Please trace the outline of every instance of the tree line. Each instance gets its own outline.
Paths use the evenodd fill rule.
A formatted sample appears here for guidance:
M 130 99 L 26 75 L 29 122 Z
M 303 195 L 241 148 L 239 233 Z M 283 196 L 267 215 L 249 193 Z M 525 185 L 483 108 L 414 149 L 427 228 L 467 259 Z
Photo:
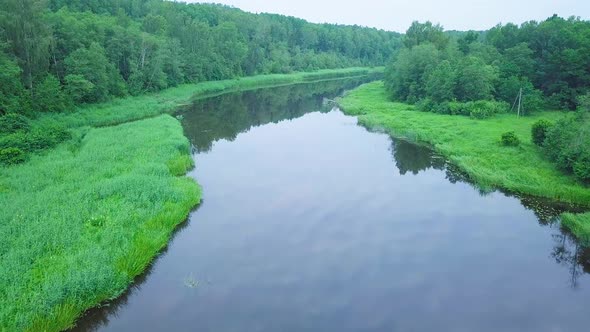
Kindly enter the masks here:
M 113 97 L 155 91 L 185 83 L 233 78 L 246 75 L 275 73 L 355 66 L 382 66 L 399 47 L 400 34 L 365 27 L 324 24 L 312 24 L 297 18 L 268 14 L 252 14 L 227 6 L 208 4 L 191 4 L 154 0 L 5 0 L 0 11 L 0 114 L 13 113 L 57 112 L 69 109 L 75 104 L 101 102 Z
M 403 37 L 401 52 L 391 60 L 386 71 L 385 85 L 392 99 L 416 104 L 417 110 L 484 118 L 518 108 L 529 114 L 540 109 L 564 109 L 576 111 L 555 124 L 540 120 L 532 129 L 532 140 L 541 147 L 543 152 L 562 169 L 573 174 L 583 181 L 590 182 L 590 54 L 590 22 L 576 17 L 565 19 L 555 15 L 542 22 L 530 21 L 518 26 L 514 24 L 498 25 L 486 31 L 445 32 L 439 24 L 414 22 Z M 502 134 L 502 144 L 509 146 L 517 146 L 520 140 L 512 131 Z

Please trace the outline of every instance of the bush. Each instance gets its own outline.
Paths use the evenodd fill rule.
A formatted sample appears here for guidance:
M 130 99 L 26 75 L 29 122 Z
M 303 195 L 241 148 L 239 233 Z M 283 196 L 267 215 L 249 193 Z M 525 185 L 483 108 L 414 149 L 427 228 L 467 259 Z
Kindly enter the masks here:
M 538 146 L 542 146 L 547 136 L 549 130 L 552 126 L 552 123 L 544 119 L 543 119 L 536 121 L 532 126 L 531 133 L 532 137 L 532 141 Z
M 505 113 L 508 111 L 509 106 L 507 103 L 499 101 L 480 100 L 466 103 L 465 107 L 469 114 L 472 118 L 481 119 L 488 118 L 496 114 Z
M 543 147 L 549 158 L 556 163 L 559 168 L 572 173 L 580 180 L 585 181 L 590 181 L 590 113 L 584 112 L 579 112 L 566 118 L 560 120 L 550 127 L 544 140 Z
M 25 154 L 22 150 L 18 148 L 11 147 L 9 148 L 0 149 L 0 164 L 5 165 L 13 165 L 21 163 L 25 161 Z
M 574 162 L 573 167 L 574 175 L 581 180 L 585 182 L 590 182 L 590 152 L 586 151 L 584 155 L 583 155 Z
M 487 118 L 499 113 L 504 113 L 508 110 L 509 106 L 507 103 L 503 102 L 483 100 L 467 102 L 459 102 L 455 101 L 436 103 L 429 98 L 425 98 L 416 103 L 416 107 L 419 111 L 428 112 L 432 112 L 440 114 L 461 115 L 473 117 L 471 118 L 482 119 Z
M 511 132 L 506 132 L 502 134 L 501 139 L 502 145 L 507 146 L 517 146 L 520 144 L 520 140 L 513 131 L 509 131 Z
M 433 102 L 430 98 L 426 98 L 419 100 L 415 105 L 417 110 L 418 110 L 422 112 L 434 112 L 436 107 L 437 107 L 437 104 Z
M 29 119 L 22 115 L 14 113 L 10 113 L 0 117 L 0 134 L 9 134 L 14 133 L 18 131 L 27 131 L 30 127 Z

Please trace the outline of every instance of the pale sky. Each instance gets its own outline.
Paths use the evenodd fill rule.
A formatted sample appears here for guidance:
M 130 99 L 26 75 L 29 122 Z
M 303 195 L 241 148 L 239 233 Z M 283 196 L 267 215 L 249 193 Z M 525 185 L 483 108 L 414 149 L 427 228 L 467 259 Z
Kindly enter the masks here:
M 392 31 L 405 32 L 413 20 L 417 20 L 422 22 L 428 20 L 443 25 L 446 30 L 485 30 L 494 26 L 498 23 L 520 23 L 531 20 L 543 20 L 555 13 L 563 17 L 579 16 L 585 19 L 590 19 L 590 0 L 445 0 L 441 1 L 429 0 L 410 0 L 406 1 L 392 0 L 257 0 L 214 0 L 210 1 L 188 0 L 182 0 L 186 2 L 209 2 L 226 4 L 247 11 L 256 13 L 263 12 L 274 13 L 298 17 L 316 23 L 333 23 L 368 26 Z

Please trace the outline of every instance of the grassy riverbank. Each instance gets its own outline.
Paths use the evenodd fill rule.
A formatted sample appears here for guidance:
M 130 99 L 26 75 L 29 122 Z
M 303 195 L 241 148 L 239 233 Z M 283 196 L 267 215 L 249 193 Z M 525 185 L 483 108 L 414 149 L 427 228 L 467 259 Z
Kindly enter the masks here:
M 67 114 L 53 114 L 40 118 L 40 121 L 56 121 L 70 127 L 89 126 L 108 126 L 151 117 L 164 113 L 173 112 L 178 106 L 189 103 L 193 100 L 235 91 L 243 91 L 255 89 L 300 83 L 313 82 L 351 77 L 357 77 L 383 73 L 384 67 L 374 68 L 352 68 L 324 70 L 313 72 L 301 72 L 289 74 L 280 74 L 262 75 L 238 78 L 230 80 L 203 82 L 195 84 L 187 84 L 172 88 L 156 93 L 116 99 L 106 103 L 85 106 L 78 108 L 75 112 Z
M 82 107 L 71 113 L 43 115 L 31 121 L 31 127 L 41 133 L 45 127 L 62 126 L 72 136 L 55 147 L 29 154 L 26 163 L 9 167 L 0 167 L 0 267 L 0 331 L 58 331 L 69 327 L 83 311 L 122 293 L 137 275 L 143 271 L 162 247 L 166 245 L 175 227 L 185 219 L 190 211 L 200 200 L 200 190 L 196 182 L 183 176 L 192 165 L 188 142 L 178 121 L 169 115 L 161 115 L 173 111 L 181 104 L 188 103 L 192 99 L 233 91 L 366 75 L 379 72 L 383 69 L 351 68 L 284 75 L 267 75 L 181 86 L 153 94 L 117 99 L 107 103 Z
M 192 165 L 188 143 L 177 120 L 170 116 L 163 116 L 107 128 L 89 129 L 84 136 L 61 145 L 42 156 L 34 156 L 27 164 L 0 170 L 0 238 L 0 258 L 0 330 L 15 331 L 55 331 L 68 327 L 83 310 L 120 294 L 145 267 L 166 243 L 175 226 L 184 220 L 200 198 L 200 191 L 196 183 L 183 175 Z
M 514 115 L 506 114 L 483 120 L 477 120 L 462 116 L 455 116 L 416 111 L 413 106 L 389 101 L 382 82 L 374 82 L 362 86 L 349 93 L 339 101 L 345 113 L 358 116 L 359 122 L 367 127 L 387 132 L 393 136 L 406 138 L 415 141 L 426 142 L 466 172 L 479 185 L 485 188 L 503 188 L 513 192 L 528 194 L 560 201 L 590 206 L 590 189 L 582 185 L 571 176 L 565 175 L 543 156 L 540 150 L 531 141 L 531 124 L 542 118 L 555 121 L 564 115 L 559 112 L 541 112 L 534 115 L 517 119 Z M 577 235 L 590 234 L 590 215 L 570 215 L 568 225 L 576 225 Z M 500 144 L 500 135 L 508 131 L 514 131 L 523 143 L 517 147 L 506 147 Z

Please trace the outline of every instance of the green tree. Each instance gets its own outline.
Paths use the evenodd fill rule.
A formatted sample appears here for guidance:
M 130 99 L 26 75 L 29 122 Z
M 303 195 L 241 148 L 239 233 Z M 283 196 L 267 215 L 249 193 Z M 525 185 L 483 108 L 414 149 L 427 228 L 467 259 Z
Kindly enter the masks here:
M 58 79 L 54 75 L 49 75 L 35 88 L 35 94 L 33 98 L 33 106 L 36 111 L 47 112 L 60 112 L 67 111 L 70 107 L 70 103 L 65 92 L 64 92 Z
M 456 89 L 457 78 L 456 71 L 448 60 L 443 60 L 430 74 L 426 83 L 426 93 L 429 98 L 438 103 L 453 100 L 455 96 L 454 92 Z
M 498 77 L 498 72 L 497 67 L 490 65 L 486 65 L 482 59 L 473 56 L 469 56 L 462 60 L 458 74 L 457 97 L 461 100 L 466 101 L 470 101 L 486 99 L 491 99 L 494 91 L 494 86 Z
M 89 81 L 85 79 L 83 75 L 74 74 L 70 74 L 65 77 L 66 89 L 68 95 L 71 99 L 77 103 L 83 103 L 93 99 L 94 84 Z
M 47 6 L 45 0 L 4 0 L 0 9 L 0 32 L 3 32 L 3 39 L 7 40 L 12 52 L 18 61 L 19 66 L 22 68 L 22 78 L 23 82 L 28 89 L 32 92 L 35 79 L 44 75 L 48 67 L 49 61 L 48 62 L 49 46 L 51 32 L 44 19 L 43 15 L 46 11 Z
M 21 70 L 16 63 L 9 58 L 2 50 L 1 44 L 0 47 L 0 115 L 8 113 L 26 113 L 27 109 L 22 108 L 27 106 L 24 100 L 24 89 L 20 80 Z
M 443 27 L 438 24 L 434 25 L 429 21 L 420 24 L 418 21 L 414 21 L 408 29 L 403 39 L 403 43 L 406 48 L 411 48 L 424 43 L 431 43 L 436 46 L 440 50 L 444 49 L 448 45 L 449 39 L 444 33 Z
M 397 99 L 403 101 L 414 102 L 426 96 L 426 83 L 433 69 L 437 66 L 440 59 L 440 52 L 433 44 L 427 43 L 416 46 L 411 49 L 406 48 L 401 51 L 395 61 L 387 68 L 385 81 L 388 89 L 392 96 Z
M 92 42 L 88 48 L 81 48 L 75 51 L 65 59 L 66 71 L 67 75 L 79 75 L 85 80 L 93 84 L 91 92 L 84 96 L 83 102 L 94 102 L 103 101 L 114 95 L 115 96 L 123 95 L 125 92 L 125 86 L 119 74 L 111 63 L 106 58 L 104 49 L 98 43 Z

